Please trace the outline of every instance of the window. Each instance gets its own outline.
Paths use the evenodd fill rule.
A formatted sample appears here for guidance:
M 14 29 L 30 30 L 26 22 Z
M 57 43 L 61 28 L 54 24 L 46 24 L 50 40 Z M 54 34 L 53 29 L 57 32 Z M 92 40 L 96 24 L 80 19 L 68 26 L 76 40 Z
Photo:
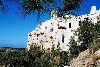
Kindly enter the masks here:
M 81 21 L 79 21 L 79 26 L 81 26 Z
M 71 28 L 71 23 L 69 23 L 69 28 Z
M 62 41 L 64 44 L 64 33 L 62 36 Z
M 56 25 L 59 27 L 59 24 Z
M 45 29 L 47 29 L 47 26 L 45 26 Z
M 31 37 L 32 35 L 30 32 L 29 36 Z
M 66 27 L 64 26 L 59 26 L 58 29 L 66 29 Z
M 42 32 L 39 34 L 43 35 L 45 33 Z
M 53 39 L 52 35 L 50 38 L 51 39 Z
M 29 44 L 28 44 L 29 46 L 31 45 Z
M 37 34 L 37 38 L 39 35 L 41 34 Z
M 50 32 L 53 32 L 53 28 L 52 29 L 51 27 Z

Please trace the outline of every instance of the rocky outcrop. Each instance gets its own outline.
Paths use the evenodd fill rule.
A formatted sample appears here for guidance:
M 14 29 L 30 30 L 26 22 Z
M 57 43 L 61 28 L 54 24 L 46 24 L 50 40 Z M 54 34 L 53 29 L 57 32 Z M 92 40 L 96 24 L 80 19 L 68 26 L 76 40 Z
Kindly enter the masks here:
M 90 54 L 89 51 L 89 49 L 86 50 L 80 53 L 78 57 L 73 59 L 71 62 L 70 67 L 100 67 L 100 49 L 95 52 L 94 54 Z
M 77 58 L 73 58 L 73 60 L 71 62 L 70 67 L 100 67 L 100 38 L 97 38 L 97 39 L 93 41 L 88 49 L 80 53 L 78 57 Z

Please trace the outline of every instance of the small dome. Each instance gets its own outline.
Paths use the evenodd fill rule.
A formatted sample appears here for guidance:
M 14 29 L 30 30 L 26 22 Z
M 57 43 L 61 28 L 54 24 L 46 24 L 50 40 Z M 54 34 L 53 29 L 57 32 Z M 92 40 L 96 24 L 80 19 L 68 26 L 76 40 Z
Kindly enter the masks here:
M 57 14 L 57 12 L 58 11 L 55 10 L 51 11 L 51 15 Z

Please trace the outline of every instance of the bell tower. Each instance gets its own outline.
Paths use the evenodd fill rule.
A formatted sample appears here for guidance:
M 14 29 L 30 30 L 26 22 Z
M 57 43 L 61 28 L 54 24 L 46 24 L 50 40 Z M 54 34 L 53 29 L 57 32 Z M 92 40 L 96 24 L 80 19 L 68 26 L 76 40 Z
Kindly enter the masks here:
M 96 6 L 92 6 L 91 9 L 90 14 L 95 14 L 96 12 Z
M 51 19 L 56 19 L 57 17 L 57 12 L 58 11 L 54 10 L 52 11 L 51 12 Z

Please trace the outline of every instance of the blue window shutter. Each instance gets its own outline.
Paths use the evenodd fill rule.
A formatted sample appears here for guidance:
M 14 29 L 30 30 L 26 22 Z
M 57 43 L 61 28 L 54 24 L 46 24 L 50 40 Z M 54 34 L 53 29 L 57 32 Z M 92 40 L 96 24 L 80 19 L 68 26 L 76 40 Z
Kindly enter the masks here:
M 62 36 L 62 41 L 64 44 L 64 33 Z

